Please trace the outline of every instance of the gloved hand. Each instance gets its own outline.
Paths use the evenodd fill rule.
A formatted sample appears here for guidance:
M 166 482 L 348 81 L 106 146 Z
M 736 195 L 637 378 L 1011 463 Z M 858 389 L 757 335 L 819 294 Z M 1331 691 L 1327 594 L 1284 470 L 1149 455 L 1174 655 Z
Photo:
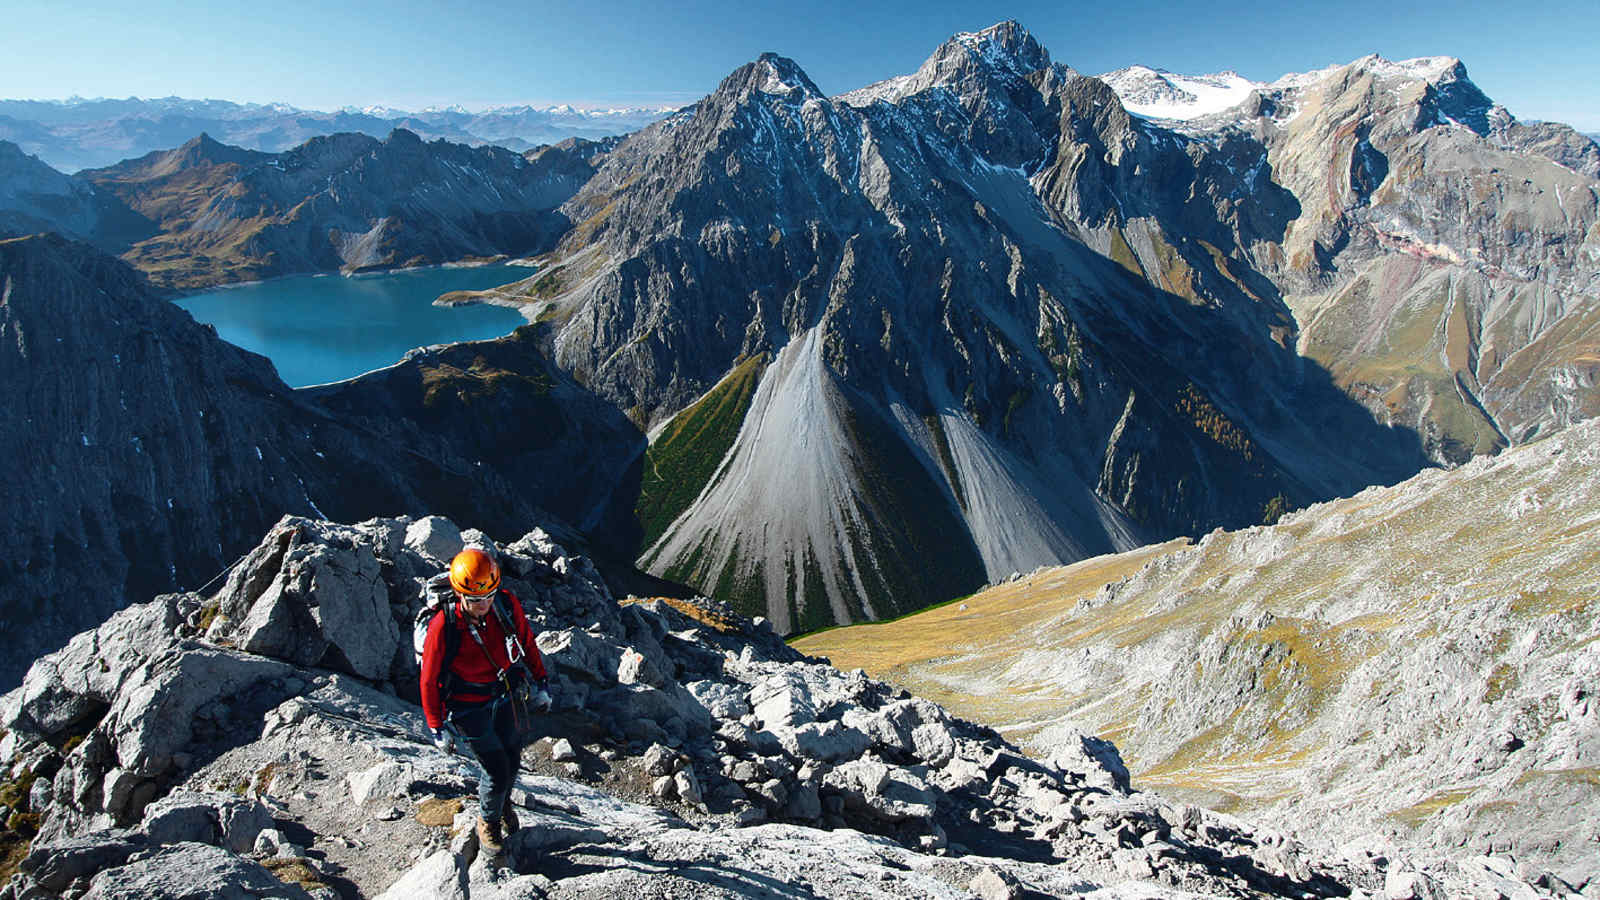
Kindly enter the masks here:
M 441 728 L 431 729 L 432 740 L 435 746 L 447 753 L 453 753 L 455 750 L 455 734 L 447 727 Z
M 553 698 L 549 686 L 548 678 L 537 680 L 537 691 L 534 696 L 532 705 L 541 713 L 549 713 L 553 705 Z

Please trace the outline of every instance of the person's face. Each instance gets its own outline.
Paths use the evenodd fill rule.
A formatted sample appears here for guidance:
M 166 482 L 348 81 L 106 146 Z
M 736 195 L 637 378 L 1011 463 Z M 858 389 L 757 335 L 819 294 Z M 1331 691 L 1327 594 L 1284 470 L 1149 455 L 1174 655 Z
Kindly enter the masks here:
M 480 596 L 470 595 L 456 592 L 461 602 L 463 610 L 475 620 L 482 620 L 487 613 L 493 600 L 493 593 Z

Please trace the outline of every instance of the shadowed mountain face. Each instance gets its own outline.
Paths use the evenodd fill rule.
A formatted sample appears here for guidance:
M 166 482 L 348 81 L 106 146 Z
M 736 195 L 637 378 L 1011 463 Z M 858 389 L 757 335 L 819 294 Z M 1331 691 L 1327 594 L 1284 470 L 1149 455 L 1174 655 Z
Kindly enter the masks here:
M 0 432 L 0 450 L 12 467 L 0 486 L 0 503 L 11 513 L 0 528 L 0 617 L 12 646 L 0 667 L 0 684 L 13 684 L 33 657 L 130 602 L 181 587 L 194 588 L 213 576 L 283 514 L 336 515 L 352 521 L 374 515 L 448 510 L 473 517 L 498 534 L 511 534 L 536 517 L 552 514 L 572 523 L 588 520 L 638 453 L 642 439 L 627 421 L 578 389 L 517 337 L 415 354 L 399 365 L 359 379 L 306 394 L 285 387 L 267 360 L 218 340 L 214 330 L 153 295 L 133 270 L 85 245 L 48 235 L 0 241 L 0 400 L 12 425 Z M 560 441 L 530 439 L 529 422 Z
M 642 562 L 798 629 L 903 611 L 1033 566 L 1129 548 L 1152 538 L 1262 521 L 1280 509 L 1407 475 L 1424 463 L 1413 435 L 1378 424 L 1293 351 L 1294 319 L 1271 282 L 1228 255 L 1283 236 L 1301 206 L 1286 189 L 1265 189 L 1232 206 L 1234 217 L 1220 221 L 1210 198 L 1246 150 L 1144 132 L 1103 84 L 1056 65 L 1023 29 L 1010 23 L 947 42 L 913 76 L 828 100 L 792 61 L 770 55 L 737 70 L 706 100 L 626 140 L 562 210 L 575 224 L 528 292 L 544 309 L 557 362 L 661 435 L 645 466 L 646 496 L 661 462 L 680 478 L 697 452 L 715 457 L 670 504 L 649 503 Z M 1187 281 L 1151 285 L 1137 254 L 1166 254 L 1150 221 L 1167 221 L 1216 251 L 1219 262 Z M 1214 297 L 1173 291 L 1196 280 L 1218 285 Z M 1148 149 L 1151 175 L 1135 176 L 1130 154 Z
M 116 252 L 134 242 L 151 236 L 157 231 L 154 223 L 131 209 L 116 196 L 96 189 L 84 181 L 63 175 L 10 142 L 0 141 L 0 236 L 18 236 L 43 231 L 56 231 L 73 238 L 92 241 L 105 250 Z

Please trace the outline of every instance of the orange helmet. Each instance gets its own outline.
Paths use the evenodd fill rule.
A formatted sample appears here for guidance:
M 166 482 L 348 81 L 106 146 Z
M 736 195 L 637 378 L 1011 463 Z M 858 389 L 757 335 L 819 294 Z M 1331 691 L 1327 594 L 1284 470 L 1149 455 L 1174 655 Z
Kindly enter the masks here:
M 501 576 L 499 564 L 486 552 L 473 546 L 458 552 L 450 564 L 449 579 L 454 590 L 465 595 L 479 597 L 491 594 L 498 588 Z

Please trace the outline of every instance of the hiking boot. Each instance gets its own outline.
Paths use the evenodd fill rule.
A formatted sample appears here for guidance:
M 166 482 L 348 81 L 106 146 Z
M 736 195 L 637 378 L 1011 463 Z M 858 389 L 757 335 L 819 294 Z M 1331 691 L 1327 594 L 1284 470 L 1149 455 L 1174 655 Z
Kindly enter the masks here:
M 504 835 L 508 836 L 517 831 L 521 826 L 514 808 L 508 800 L 503 810 L 502 817 L 502 828 Z
M 499 854 L 503 849 L 503 838 L 502 823 L 498 821 L 491 822 L 480 818 L 476 828 L 476 832 L 479 839 L 481 848 L 493 854 Z

